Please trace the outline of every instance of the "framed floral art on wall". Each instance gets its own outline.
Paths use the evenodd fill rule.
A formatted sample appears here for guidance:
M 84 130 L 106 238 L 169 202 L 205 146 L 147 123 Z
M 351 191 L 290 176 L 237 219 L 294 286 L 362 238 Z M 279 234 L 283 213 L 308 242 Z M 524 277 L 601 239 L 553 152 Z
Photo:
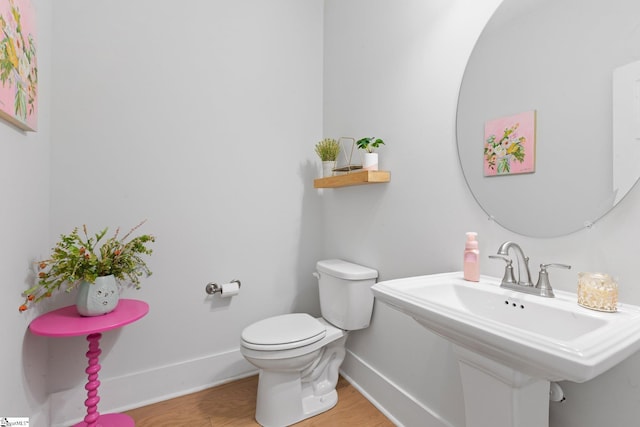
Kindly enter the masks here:
M 0 117 L 23 130 L 35 131 L 37 126 L 38 100 L 37 94 L 38 84 L 38 76 L 36 50 L 36 37 L 35 12 L 30 0 L 1 0 L 0 5 Z
M 484 176 L 509 175 L 515 174 L 530 173 L 535 172 L 535 149 L 536 111 L 529 111 L 522 113 L 490 120 L 485 123 L 484 140 Z

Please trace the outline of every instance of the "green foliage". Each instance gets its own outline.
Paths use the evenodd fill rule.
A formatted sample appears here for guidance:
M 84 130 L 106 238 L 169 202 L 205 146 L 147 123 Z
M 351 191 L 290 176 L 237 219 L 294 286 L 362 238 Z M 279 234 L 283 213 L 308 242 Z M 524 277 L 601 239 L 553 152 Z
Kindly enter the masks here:
M 509 158 L 506 157 L 502 158 L 498 161 L 498 167 L 497 172 L 500 174 L 510 173 L 510 163 Z
M 326 138 L 321 141 L 317 143 L 315 147 L 315 151 L 318 155 L 322 161 L 336 161 L 341 149 L 340 143 L 334 139 Z
M 149 277 L 152 273 L 141 256 L 152 254 L 152 250 L 147 245 L 155 241 L 155 237 L 151 235 L 141 235 L 127 241 L 131 234 L 145 222 L 143 221 L 119 239 L 119 227 L 114 235 L 103 241 L 108 230 L 105 228 L 90 238 L 86 226 L 82 227 L 82 236 L 77 227 L 69 235 L 61 235 L 60 239 L 52 250 L 50 258 L 38 262 L 38 283 L 23 293 L 26 299 L 24 304 L 20 307 L 20 311 L 26 310 L 29 303 L 34 304 L 50 296 L 66 283 L 65 291 L 69 292 L 83 281 L 94 283 L 97 277 L 110 275 L 114 275 L 118 282 L 124 282 L 132 284 L 136 289 L 140 289 L 140 278 L 144 276 Z
M 373 153 L 375 148 L 376 149 L 381 145 L 386 145 L 382 139 L 373 137 L 366 137 L 368 138 L 363 138 L 357 141 L 356 144 L 360 150 L 362 149 L 369 153 Z

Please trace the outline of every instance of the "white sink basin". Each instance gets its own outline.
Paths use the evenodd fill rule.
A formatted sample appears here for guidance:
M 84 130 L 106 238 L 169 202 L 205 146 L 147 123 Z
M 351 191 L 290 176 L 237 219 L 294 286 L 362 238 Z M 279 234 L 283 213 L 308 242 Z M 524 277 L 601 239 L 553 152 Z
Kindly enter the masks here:
M 428 329 L 442 336 L 457 345 L 533 377 L 553 381 L 566 380 L 581 382 L 589 380 L 609 369 L 640 349 L 640 307 L 618 303 L 618 311 L 614 313 L 597 312 L 578 306 L 576 294 L 554 290 L 556 298 L 547 298 L 501 289 L 499 279 L 482 276 L 479 283 L 468 282 L 462 279 L 462 273 L 457 272 L 384 281 L 376 284 L 372 288 L 376 298 L 411 316 Z

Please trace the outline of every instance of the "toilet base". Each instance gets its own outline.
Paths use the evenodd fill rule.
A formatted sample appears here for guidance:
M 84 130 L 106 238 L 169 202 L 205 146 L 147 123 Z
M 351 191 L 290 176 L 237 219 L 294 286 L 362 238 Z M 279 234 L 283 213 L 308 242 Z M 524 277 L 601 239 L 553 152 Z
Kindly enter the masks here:
M 314 416 L 333 408 L 339 399 L 336 389 L 339 375 L 339 368 L 345 357 L 345 348 L 348 332 L 332 326 L 323 319 L 319 319 L 325 326 L 326 334 L 323 339 L 311 345 L 291 350 L 261 351 L 241 346 L 241 352 L 248 361 L 260 369 L 258 385 L 255 420 L 264 427 L 284 427 Z
M 304 392 L 299 373 L 293 372 L 267 372 L 261 369 L 259 378 L 255 418 L 258 423 L 265 427 L 281 427 L 293 424 L 331 409 L 337 404 L 338 396 L 335 388 L 322 395 L 315 395 Z
M 304 417 L 299 420 L 305 419 L 316 415 L 326 411 L 332 408 L 337 404 L 338 400 L 338 395 L 335 389 L 325 395 L 321 396 L 309 396 L 303 399 L 303 405 Z

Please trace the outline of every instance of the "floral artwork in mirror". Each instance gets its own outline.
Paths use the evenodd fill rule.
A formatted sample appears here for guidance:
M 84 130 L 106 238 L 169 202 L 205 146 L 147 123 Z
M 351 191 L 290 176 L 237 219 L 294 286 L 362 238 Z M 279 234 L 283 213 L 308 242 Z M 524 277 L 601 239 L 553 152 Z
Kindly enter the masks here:
M 0 2 L 0 117 L 23 130 L 30 131 L 35 131 L 37 122 L 37 89 L 38 83 L 36 49 L 35 32 L 35 13 L 30 0 L 10 0 Z
M 533 173 L 535 169 L 535 134 L 536 114 L 535 110 L 486 121 L 484 131 L 484 176 L 494 176 Z

